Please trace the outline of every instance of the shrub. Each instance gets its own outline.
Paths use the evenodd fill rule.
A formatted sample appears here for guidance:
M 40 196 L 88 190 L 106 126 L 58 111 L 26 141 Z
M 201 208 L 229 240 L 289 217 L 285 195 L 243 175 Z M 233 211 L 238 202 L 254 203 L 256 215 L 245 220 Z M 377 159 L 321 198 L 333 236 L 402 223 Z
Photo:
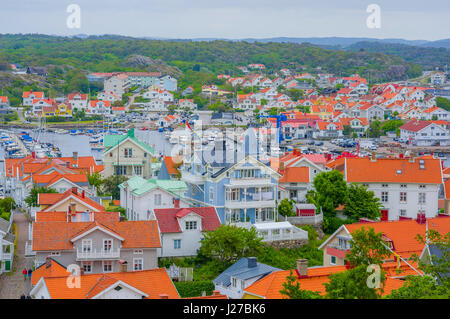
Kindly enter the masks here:
M 201 296 L 203 292 L 206 292 L 206 295 L 212 295 L 212 293 L 214 289 L 214 285 L 212 281 L 195 281 L 189 282 L 174 282 L 174 284 L 178 292 L 182 298 L 190 297 L 194 297 Z

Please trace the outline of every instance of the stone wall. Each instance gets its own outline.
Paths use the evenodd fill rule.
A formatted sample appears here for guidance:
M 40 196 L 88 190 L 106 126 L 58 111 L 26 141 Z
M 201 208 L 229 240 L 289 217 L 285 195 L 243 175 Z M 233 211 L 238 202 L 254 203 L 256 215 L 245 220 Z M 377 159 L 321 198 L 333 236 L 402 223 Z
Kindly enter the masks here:
M 281 241 L 266 242 L 266 245 L 270 246 L 277 249 L 284 248 L 290 248 L 290 249 L 294 248 L 298 248 L 308 244 L 308 240 L 279 240 Z

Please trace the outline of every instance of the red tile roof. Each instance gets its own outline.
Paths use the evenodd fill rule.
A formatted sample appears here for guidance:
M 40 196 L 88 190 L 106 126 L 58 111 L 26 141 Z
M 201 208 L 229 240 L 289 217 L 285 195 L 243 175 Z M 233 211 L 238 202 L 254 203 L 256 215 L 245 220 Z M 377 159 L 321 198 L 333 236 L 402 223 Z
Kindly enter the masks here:
M 403 125 L 398 129 L 403 130 L 405 130 L 414 132 L 418 132 L 433 123 L 426 121 L 415 120 L 411 120 Z
M 210 231 L 214 230 L 220 226 L 220 221 L 216 211 L 214 207 L 192 207 L 188 208 L 176 208 L 158 209 L 154 209 L 154 211 L 158 224 L 161 233 L 172 233 L 181 232 L 181 230 L 178 222 L 178 218 L 181 218 L 192 212 L 202 217 L 202 231 Z
M 302 167 L 288 167 L 281 171 L 280 172 L 283 176 L 279 179 L 279 183 L 309 183 L 310 179 L 309 178 L 309 167 L 304 166 Z

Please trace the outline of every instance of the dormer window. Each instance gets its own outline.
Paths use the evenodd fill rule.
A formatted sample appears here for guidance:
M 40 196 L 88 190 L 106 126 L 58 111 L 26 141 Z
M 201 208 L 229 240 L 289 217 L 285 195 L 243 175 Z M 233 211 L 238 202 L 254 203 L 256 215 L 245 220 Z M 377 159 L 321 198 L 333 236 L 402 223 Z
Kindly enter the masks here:
M 188 230 L 196 230 L 197 228 L 197 221 L 186 221 L 185 225 L 185 229 Z

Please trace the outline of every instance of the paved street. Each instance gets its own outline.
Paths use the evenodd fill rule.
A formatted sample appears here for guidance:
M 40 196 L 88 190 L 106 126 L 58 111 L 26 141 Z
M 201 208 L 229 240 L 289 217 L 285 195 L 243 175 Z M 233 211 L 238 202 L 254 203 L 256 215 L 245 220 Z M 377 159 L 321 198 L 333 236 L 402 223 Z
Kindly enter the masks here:
M 17 257 L 13 263 L 13 269 L 16 270 L 14 274 L 3 274 L 0 279 L 0 299 L 19 299 L 22 294 L 27 295 L 31 288 L 31 280 L 24 281 L 22 271 L 25 268 L 29 269 L 32 265 L 31 259 L 25 259 L 25 243 L 28 238 L 28 221 L 24 215 L 18 210 L 14 214 L 14 222 L 18 228 L 18 237 Z

